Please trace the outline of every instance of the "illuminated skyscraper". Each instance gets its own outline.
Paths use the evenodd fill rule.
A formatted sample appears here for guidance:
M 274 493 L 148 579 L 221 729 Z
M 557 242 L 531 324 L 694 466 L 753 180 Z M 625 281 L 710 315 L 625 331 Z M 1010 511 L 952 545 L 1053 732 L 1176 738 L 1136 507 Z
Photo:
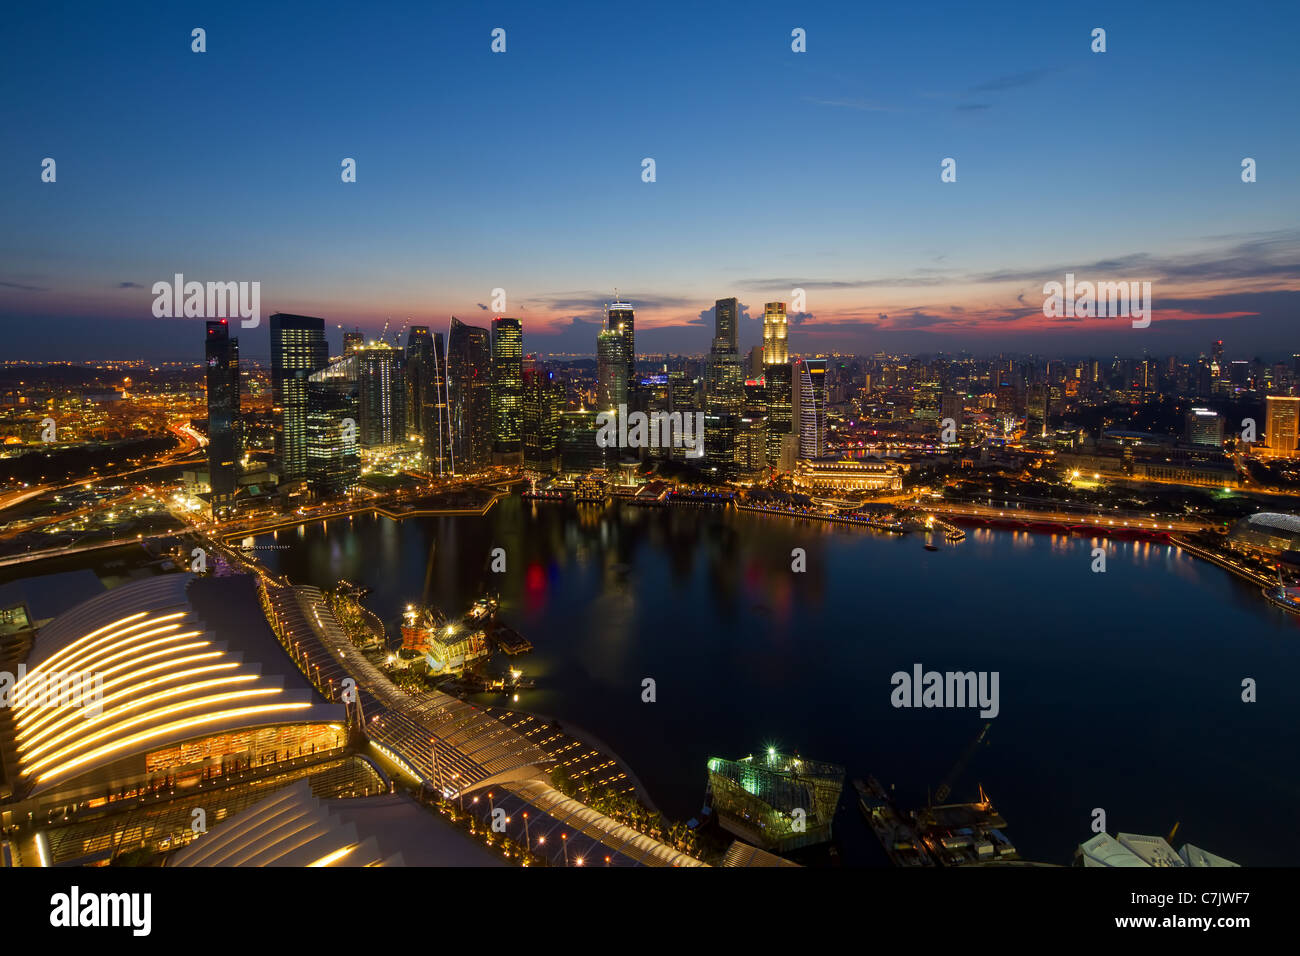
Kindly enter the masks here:
M 730 298 L 715 300 L 715 328 L 714 349 L 734 353 L 738 351 L 738 324 L 739 320 L 738 301 L 734 296 Z
M 1185 415 L 1185 441 L 1189 444 L 1200 445 L 1222 449 L 1223 445 L 1224 419 L 1218 412 L 1206 408 L 1194 407 Z
M 1266 396 L 1266 427 L 1265 431 L 1268 453 L 1271 457 L 1290 458 L 1296 457 L 1297 449 L 1300 444 L 1300 397 L 1276 396 Z
M 344 331 L 342 339 L 343 343 L 343 355 L 347 356 L 352 354 L 364 345 L 364 334 L 358 330 L 352 331 Z M 416 329 L 412 328 L 412 334 L 414 335 Z
M 232 504 L 237 485 L 241 450 L 240 393 L 238 339 L 229 336 L 228 320 L 207 321 L 205 347 L 208 424 L 208 458 L 212 511 L 214 515 Z
M 744 375 L 736 345 L 738 306 L 735 298 L 717 300 L 715 304 L 715 334 L 709 358 L 706 381 L 705 457 L 707 464 L 722 477 L 734 478 L 740 470 L 740 449 L 737 439 L 737 432 L 744 402 Z
M 275 422 L 275 447 L 282 483 L 305 480 L 308 472 L 306 438 L 307 393 L 307 379 L 310 374 L 324 367 L 328 361 L 328 347 L 324 331 L 324 319 L 312 317 L 277 313 L 270 317 L 273 411 Z
M 497 316 L 492 325 L 493 376 L 492 387 L 493 447 L 493 462 L 504 464 L 518 463 L 521 459 L 522 449 L 521 440 L 523 401 L 522 356 L 522 329 L 519 319 Z
M 359 374 L 359 442 L 363 449 L 387 449 L 406 442 L 405 410 L 406 406 L 406 389 L 401 351 L 385 343 L 373 343 L 356 350 L 352 357 L 357 358 Z
M 799 359 L 795 363 L 796 390 L 795 394 L 799 441 L 799 457 L 805 459 L 817 459 L 825 456 L 826 396 L 825 385 L 826 359 Z
M 523 396 L 523 427 L 522 432 L 523 458 L 524 466 L 546 472 L 558 470 L 560 465 L 560 416 L 564 409 L 565 393 L 563 384 L 556 380 L 553 373 L 541 368 L 531 368 L 524 371 Z
M 432 333 L 431 345 L 421 360 L 421 395 L 422 411 L 420 420 L 424 462 L 424 467 L 432 474 L 442 476 L 451 473 L 451 449 L 452 431 L 449 410 L 444 340 L 441 333 Z
M 606 314 L 606 330 L 622 334 L 622 344 L 626 374 L 625 381 L 630 385 L 635 379 L 635 333 L 634 310 L 630 303 L 616 302 L 607 305 Z
M 448 339 L 447 364 L 449 407 L 452 430 L 452 466 L 456 473 L 463 474 L 489 466 L 491 462 L 491 357 L 490 335 L 487 329 L 466 324 L 452 317 Z
M 341 494 L 357 482 L 360 472 L 359 434 L 358 421 L 360 417 L 360 370 L 363 353 L 355 352 L 311 374 L 307 380 L 306 450 L 308 466 L 307 480 L 310 488 L 317 496 L 324 497 Z
M 423 436 L 424 397 L 426 380 L 434 364 L 433 353 L 434 345 L 430 330 L 425 326 L 412 326 L 409 332 L 404 358 L 406 394 L 406 429 L 411 436 Z
M 788 347 L 788 322 L 785 302 L 771 302 L 765 304 L 763 332 L 764 336 L 763 352 L 763 361 L 765 366 L 786 364 L 789 360 Z
M 627 352 L 624 334 L 620 331 L 603 330 L 597 336 L 597 399 L 600 411 L 617 410 L 620 406 L 628 403 L 628 377 Z

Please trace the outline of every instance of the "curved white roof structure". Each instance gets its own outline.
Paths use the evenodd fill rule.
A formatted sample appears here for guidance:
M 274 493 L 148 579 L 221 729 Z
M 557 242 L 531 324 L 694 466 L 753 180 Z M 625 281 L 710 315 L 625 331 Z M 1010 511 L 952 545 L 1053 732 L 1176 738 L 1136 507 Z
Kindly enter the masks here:
M 263 622 L 260 635 L 238 599 L 240 584 L 236 579 L 197 579 L 195 575 L 175 574 L 121 586 L 64 613 L 39 633 L 24 676 L 13 686 L 15 740 L 20 780 L 30 796 L 102 767 L 193 738 L 282 723 L 343 723 L 343 707 L 325 702 L 294 672 Z M 205 615 L 201 617 L 191 601 L 191 588 L 204 590 Z M 250 650 L 256 661 L 244 660 Z

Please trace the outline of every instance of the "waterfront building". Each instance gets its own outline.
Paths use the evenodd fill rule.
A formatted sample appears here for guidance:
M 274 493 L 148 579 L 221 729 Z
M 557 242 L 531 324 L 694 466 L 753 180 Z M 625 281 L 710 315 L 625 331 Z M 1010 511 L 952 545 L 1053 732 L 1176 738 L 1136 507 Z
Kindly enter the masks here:
M 768 462 L 783 471 L 788 471 L 793 467 L 784 454 L 787 437 L 793 437 L 797 455 L 799 430 L 794 425 L 794 399 L 793 366 L 787 362 L 782 364 L 769 364 L 764 366 L 764 380 L 766 392 L 766 407 L 768 415 Z
M 713 758 L 708 759 L 708 803 L 722 828 L 753 846 L 777 852 L 789 852 L 800 848 L 830 841 L 832 837 L 832 823 L 843 785 L 845 774 L 842 767 L 769 750 L 757 757 L 752 755 L 736 761 Z
M 421 442 L 425 470 L 440 478 L 451 472 L 451 424 L 449 415 L 444 340 L 441 333 L 430 333 L 423 327 L 414 327 L 407 349 L 406 373 L 408 404 L 416 416 L 407 422 L 407 430 Z
M 867 459 L 812 459 L 800 458 L 794 470 L 793 483 L 797 490 L 811 492 L 874 491 L 897 491 L 902 489 L 902 468 L 897 463 Z
M 762 476 L 768 469 L 767 443 L 768 439 L 768 416 L 765 408 L 760 405 L 749 405 L 740 417 L 737 433 L 737 454 L 740 475 L 752 479 Z
M 635 381 L 635 328 L 634 309 L 630 303 L 616 301 L 606 306 L 606 331 L 620 333 L 625 376 L 624 381 L 628 383 Z
M 614 410 L 628 404 L 629 378 L 626 344 L 623 332 L 618 330 L 603 330 L 597 334 L 597 398 L 600 410 Z
M 610 454 L 612 461 L 617 459 L 617 449 L 605 449 L 600 447 L 597 441 L 598 428 L 596 422 L 597 411 L 593 410 L 577 410 L 560 412 L 560 452 L 562 472 L 570 474 L 587 472 L 606 467 L 606 454 Z
M 240 390 L 238 339 L 229 335 L 228 319 L 206 322 L 205 356 L 208 423 L 208 460 L 212 515 L 216 515 L 232 506 L 240 471 L 241 445 Z
M 1078 846 L 1073 865 L 1088 868 L 1171 868 L 1236 867 L 1240 865 L 1190 844 L 1186 844 L 1176 853 L 1164 837 L 1121 833 L 1114 837 L 1103 831 Z
M 1234 525 L 1227 539 L 1227 544 L 1235 550 L 1259 555 L 1266 558 L 1275 558 L 1284 554 L 1300 552 L 1300 517 L 1282 513 L 1262 512 L 1238 520 Z
M 796 405 L 794 418 L 799 436 L 799 457 L 803 459 L 817 459 L 825 456 L 826 403 L 826 390 L 825 385 L 826 359 L 799 359 L 794 364 L 796 384 L 794 399 Z
M 329 358 L 323 318 L 277 313 L 270 317 L 273 413 L 275 424 L 275 451 L 282 483 L 306 480 L 308 470 L 306 425 L 307 407 L 307 379 L 313 373 L 325 367 Z
M 487 329 L 466 324 L 453 317 L 450 326 L 447 351 L 448 402 L 452 437 L 451 464 L 456 474 L 465 474 L 488 467 L 491 462 L 491 361 L 490 335 Z
M 307 433 L 308 485 L 319 498 L 341 494 L 357 482 L 360 474 L 360 444 L 358 422 L 360 418 L 360 368 L 363 352 L 355 351 L 350 355 L 330 364 L 309 376 L 307 384 Z
M 424 434 L 424 396 L 427 378 L 432 364 L 431 355 L 434 348 L 433 338 L 428 327 L 419 325 L 410 327 L 404 356 L 405 404 L 405 422 L 409 440 L 417 440 Z
M 565 390 L 562 382 L 556 380 L 553 372 L 539 368 L 524 370 L 522 431 L 523 461 L 525 467 L 550 472 L 560 470 L 560 423 L 565 404 Z
M 407 437 L 405 416 L 407 392 L 401 351 L 381 341 L 356 349 L 350 358 L 357 361 L 359 406 L 359 442 L 362 448 L 369 450 L 389 450 L 405 443 Z
M 519 319 L 497 315 L 492 322 L 492 360 L 493 374 L 491 400 L 492 404 L 493 460 L 494 464 L 516 464 L 522 462 L 522 415 L 523 411 L 522 328 Z
M 737 347 L 738 317 L 738 302 L 734 297 L 715 301 L 715 335 L 708 360 L 706 381 L 705 462 L 717 474 L 726 478 L 734 478 L 740 470 L 740 449 L 737 436 L 745 401 L 744 385 L 745 377 Z
M 291 760 L 305 754 L 338 751 L 347 743 L 345 704 L 324 699 L 302 675 L 275 638 L 259 606 L 258 585 L 252 575 L 209 576 L 170 574 L 120 585 L 62 613 L 40 630 L 23 676 L 14 687 L 13 718 L 0 723 L 0 753 L 17 755 L 7 798 L 0 802 L 0 823 L 6 827 L 34 819 L 78 833 L 77 810 L 100 814 L 83 839 L 49 839 L 51 863 L 107 861 L 126 832 L 142 841 L 162 809 L 157 802 L 172 793 L 192 793 L 205 781 L 228 780 L 238 772 L 288 772 Z M 58 674 L 103 674 L 94 722 L 88 725 L 84 699 L 74 696 L 66 706 L 48 707 L 36 692 Z M 215 788 L 204 805 L 216 821 L 229 794 Z M 189 834 L 188 807 L 177 829 Z M 148 813 L 130 813 L 148 802 Z

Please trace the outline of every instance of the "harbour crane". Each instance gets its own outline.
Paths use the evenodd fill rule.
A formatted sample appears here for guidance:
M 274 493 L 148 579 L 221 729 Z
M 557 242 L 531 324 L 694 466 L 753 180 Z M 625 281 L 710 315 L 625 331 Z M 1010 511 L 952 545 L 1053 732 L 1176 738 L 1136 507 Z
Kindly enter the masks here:
M 982 729 L 968 745 L 935 792 L 935 800 L 941 804 L 945 801 L 951 792 L 952 786 L 971 759 L 980 745 L 984 741 L 991 726 L 991 721 L 985 723 Z

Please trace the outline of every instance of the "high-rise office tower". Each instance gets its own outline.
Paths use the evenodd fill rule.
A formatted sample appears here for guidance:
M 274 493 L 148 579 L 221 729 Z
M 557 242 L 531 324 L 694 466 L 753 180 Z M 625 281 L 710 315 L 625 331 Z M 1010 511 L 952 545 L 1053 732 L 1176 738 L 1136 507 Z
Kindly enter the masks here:
M 620 405 L 626 405 L 628 401 L 628 376 L 627 353 L 624 332 L 606 329 L 597 334 L 597 400 L 600 411 L 617 411 Z
M 1297 457 L 1297 449 L 1300 444 L 1300 397 L 1278 396 L 1266 396 L 1266 427 L 1265 431 L 1268 453 L 1271 457 L 1292 458 Z
M 945 392 L 940 399 L 940 428 L 942 432 L 945 421 L 951 420 L 954 431 L 959 432 L 964 423 L 964 397 L 961 393 Z
M 444 340 L 441 333 L 432 333 L 429 350 L 421 358 L 422 380 L 420 400 L 422 407 L 420 419 L 424 466 L 430 473 L 440 477 L 451 473 L 451 451 L 452 431 L 450 418 Z
M 740 469 L 741 450 L 736 436 L 744 403 L 744 374 L 737 348 L 738 305 L 735 298 L 716 300 L 715 305 L 715 333 L 707 367 L 706 384 L 705 461 L 718 475 L 729 478 L 735 477 Z
M 769 463 L 776 465 L 781 461 L 783 437 L 798 432 L 793 416 L 794 377 L 788 354 L 788 321 L 785 302 L 771 302 L 764 305 L 763 344 L 764 378 L 768 392 L 767 404 L 768 420 L 767 426 Z
M 241 448 L 240 395 L 238 339 L 229 336 L 228 320 L 206 322 L 205 356 L 208 423 L 208 458 L 212 512 L 214 516 L 232 505 L 237 486 Z
M 487 329 L 466 324 L 453 317 L 448 335 L 447 364 L 449 404 L 452 432 L 452 467 L 456 473 L 463 474 L 489 466 L 491 462 L 491 354 L 490 334 Z
M 753 379 L 761 378 L 763 374 L 763 346 L 759 345 L 754 345 L 748 353 L 748 360 L 746 364 L 747 376 Z
M 523 409 L 522 346 L 522 329 L 519 319 L 497 315 L 492 322 L 492 349 L 493 371 L 492 392 L 493 462 L 500 464 L 516 464 L 522 460 L 522 413 Z
M 795 434 L 797 430 L 794 419 L 794 386 L 793 367 L 788 361 L 783 364 L 772 364 L 764 366 L 764 378 L 767 395 L 769 463 L 776 465 L 782 457 L 782 441 L 785 436 Z
M 788 346 L 788 321 L 785 302 L 771 302 L 765 304 L 763 332 L 764 340 L 764 366 L 785 364 L 789 361 Z
M 367 345 L 354 352 L 359 372 L 359 435 L 361 447 L 365 449 L 385 449 L 392 448 L 406 441 L 405 411 L 406 407 L 406 392 L 402 352 L 396 348 L 383 342 Z
M 328 364 L 328 347 L 325 335 L 323 318 L 277 313 L 270 317 L 273 411 L 275 422 L 275 446 L 282 484 L 307 479 L 306 417 L 307 413 L 307 377 Z
M 714 349 L 736 353 L 738 349 L 738 325 L 739 321 L 738 300 L 734 297 L 716 300 L 715 305 L 715 328 Z
M 352 355 L 355 351 L 364 346 L 364 336 L 362 332 L 357 330 L 343 332 L 343 356 Z
M 635 334 L 634 311 L 630 303 L 614 302 L 607 305 L 606 312 L 606 330 L 621 333 L 623 351 L 626 368 L 626 381 L 630 388 L 635 379 Z
M 1042 383 L 1035 383 L 1028 387 L 1026 437 L 1042 437 L 1046 434 L 1049 406 L 1049 387 Z
M 360 473 L 359 433 L 360 403 L 361 354 L 355 352 L 309 375 L 307 381 L 306 450 L 308 466 L 307 479 L 310 488 L 317 496 L 324 497 L 341 494 L 356 482 Z
M 825 457 L 825 430 L 826 420 L 825 397 L 826 359 L 800 359 L 795 362 L 796 391 L 795 395 L 799 442 L 799 457 L 806 460 Z
M 524 466 L 546 472 L 557 471 L 560 466 L 560 417 L 565 405 L 565 392 L 563 384 L 555 378 L 554 373 L 541 368 L 531 368 L 524 371 L 523 396 L 523 428 L 522 432 L 523 460 Z
M 406 427 L 409 435 L 422 437 L 424 433 L 424 400 L 427 379 L 435 364 L 433 338 L 427 326 L 412 326 L 409 331 L 404 360 L 406 395 Z
M 573 410 L 560 412 L 559 439 L 562 471 L 568 473 L 581 473 L 606 467 L 606 452 L 614 453 L 617 449 L 602 449 L 597 441 L 598 429 L 596 422 L 597 412 L 593 410 Z
M 1203 407 L 1194 407 L 1185 415 L 1185 441 L 1189 444 L 1223 449 L 1224 418 L 1217 412 Z

